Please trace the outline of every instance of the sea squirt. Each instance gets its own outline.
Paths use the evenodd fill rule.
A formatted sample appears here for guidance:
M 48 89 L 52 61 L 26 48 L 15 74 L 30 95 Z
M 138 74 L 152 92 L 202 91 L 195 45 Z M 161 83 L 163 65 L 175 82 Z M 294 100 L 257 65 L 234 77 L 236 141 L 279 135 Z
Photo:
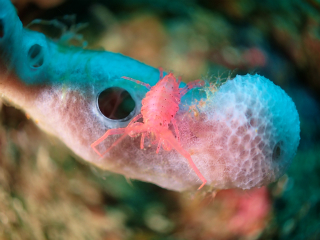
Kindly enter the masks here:
M 196 189 L 201 182 L 183 157 L 175 151 L 162 151 L 155 153 L 156 147 L 145 141 L 145 149 L 140 150 L 140 138 L 126 138 L 101 159 L 89 146 L 109 129 L 124 127 L 141 111 L 141 102 L 147 92 L 145 88 L 122 78 L 126 75 L 154 86 L 159 79 L 159 70 L 122 55 L 104 51 L 95 51 L 72 47 L 61 46 L 47 38 L 43 34 L 24 29 L 10 1 L 0 0 L 0 92 L 2 97 L 23 110 L 44 130 L 60 139 L 76 154 L 86 161 L 103 169 L 121 174 L 127 177 L 153 183 L 168 189 L 179 191 Z M 195 164 L 207 181 L 207 186 L 219 189 L 235 187 L 245 189 L 262 186 L 276 180 L 283 174 L 295 155 L 299 141 L 300 125 L 297 111 L 291 99 L 282 89 L 260 75 L 245 75 L 228 81 L 213 92 L 209 87 L 205 88 L 206 96 L 199 94 L 202 90 L 195 89 L 181 98 L 180 108 L 175 117 L 180 134 L 181 144 L 190 154 Z M 117 103 L 117 96 L 121 97 L 123 92 L 129 95 L 133 106 L 125 117 L 113 118 L 103 113 L 99 99 L 102 93 L 107 92 L 107 103 L 110 89 L 120 89 L 121 94 L 113 94 L 115 101 L 109 99 L 109 103 Z M 197 117 L 193 117 L 183 105 L 192 105 L 195 99 L 202 103 L 197 105 Z M 100 148 L 102 153 L 118 138 L 114 136 L 105 140 Z

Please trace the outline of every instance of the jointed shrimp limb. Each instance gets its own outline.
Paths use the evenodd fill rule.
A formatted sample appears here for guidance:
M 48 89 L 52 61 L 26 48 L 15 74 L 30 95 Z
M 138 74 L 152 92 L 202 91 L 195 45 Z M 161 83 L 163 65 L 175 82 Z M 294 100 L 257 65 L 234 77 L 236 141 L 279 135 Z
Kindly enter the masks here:
M 187 92 L 193 88 L 198 87 L 204 86 L 205 82 L 203 80 L 199 80 L 199 79 L 188 83 L 185 87 L 180 89 L 180 95 L 181 97 L 187 93 Z
M 105 151 L 105 152 L 101 154 L 95 147 L 98 145 L 108 137 L 108 136 L 113 135 L 121 134 L 126 132 L 126 129 L 131 126 L 138 120 L 141 118 L 142 118 L 142 114 L 139 114 L 133 118 L 129 123 L 127 127 L 127 128 L 109 129 L 106 133 L 97 140 L 91 144 L 91 146 L 96 153 L 101 157 L 106 153 L 113 147 L 117 144 L 124 138 L 123 136 L 119 138 L 116 142 L 112 144 L 110 148 Z M 128 131 L 128 133 L 124 135 L 126 136 L 130 133 Z
M 101 157 L 106 153 L 114 146 L 121 141 L 124 137 L 128 135 L 128 133 L 125 134 L 126 130 L 125 128 L 120 128 L 116 129 L 110 129 L 101 137 L 97 140 L 91 144 L 91 148 Z M 101 154 L 95 147 L 98 145 L 108 137 L 108 136 L 113 135 L 121 134 L 124 133 L 123 136 L 122 136 L 115 142 L 103 153 Z
M 142 133 L 141 136 L 140 148 L 143 149 L 144 147 L 144 141 L 146 133 Z
M 141 118 L 142 118 L 142 114 L 141 113 L 137 115 L 128 123 L 127 127 L 131 126 L 131 125 Z
M 115 146 L 123 140 L 123 139 L 130 133 L 126 132 L 112 144 L 101 156 L 101 157 L 108 152 Z
M 156 153 L 157 155 L 159 153 L 160 147 L 161 149 L 162 140 L 160 139 L 157 146 Z
M 92 142 L 91 146 L 96 153 L 101 157 L 108 152 L 115 146 L 123 140 L 127 135 L 132 136 L 132 135 L 142 133 L 142 136 L 140 146 L 140 147 L 144 148 L 143 147 L 145 132 L 145 128 L 142 123 L 138 122 L 136 122 L 129 125 L 132 125 L 125 128 L 111 129 L 110 129 L 101 137 L 93 143 Z M 105 152 L 101 154 L 95 147 L 98 145 L 108 137 L 108 136 L 113 135 L 117 135 L 120 134 L 124 134 L 114 142 Z M 134 118 L 136 118 L 140 115 L 138 115 Z M 129 122 L 131 123 L 133 121 Z
M 159 75 L 160 81 L 163 77 L 163 68 L 161 67 L 159 67 L 159 71 L 160 73 Z
M 190 166 L 194 171 L 203 183 L 202 184 L 198 189 L 199 191 L 207 182 L 207 181 L 200 172 L 199 170 L 194 163 L 190 155 L 180 144 L 174 137 L 171 131 L 165 131 L 161 133 L 161 139 L 165 139 L 169 144 L 183 156 L 187 159 Z
M 174 128 L 176 135 L 176 139 L 177 137 L 178 142 L 180 142 L 180 135 L 177 125 L 175 118 L 173 118 L 172 117 L 171 122 Z

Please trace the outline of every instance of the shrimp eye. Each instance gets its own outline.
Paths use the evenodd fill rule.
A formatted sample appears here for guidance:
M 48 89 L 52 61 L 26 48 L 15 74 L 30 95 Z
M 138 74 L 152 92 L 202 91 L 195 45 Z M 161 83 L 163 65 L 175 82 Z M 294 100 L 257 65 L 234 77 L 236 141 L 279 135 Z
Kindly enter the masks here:
M 117 87 L 110 87 L 101 92 L 98 96 L 97 101 L 97 106 L 100 111 L 106 118 L 114 120 L 123 121 L 127 121 L 131 119 L 135 115 L 135 111 L 136 105 L 130 94 L 124 89 Z

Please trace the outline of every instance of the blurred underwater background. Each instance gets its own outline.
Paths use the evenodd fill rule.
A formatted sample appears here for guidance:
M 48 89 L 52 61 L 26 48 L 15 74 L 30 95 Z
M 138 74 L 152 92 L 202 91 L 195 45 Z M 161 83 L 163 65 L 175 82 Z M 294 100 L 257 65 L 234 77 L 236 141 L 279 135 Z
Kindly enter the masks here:
M 45 134 L 21 111 L 0 100 L 0 239 L 94 239 L 119 240 L 123 239 L 188 240 L 280 239 L 278 240 L 320 239 L 320 66 L 320 0 L 271 1 L 237 0 L 214 1 L 204 0 L 121 0 L 14 0 L 14 5 L 23 24 L 33 30 L 42 32 L 64 45 L 76 45 L 91 49 L 103 49 L 124 54 L 154 67 L 162 67 L 190 81 L 200 77 L 221 80 L 231 78 L 238 74 L 257 73 L 268 78 L 285 90 L 295 103 L 300 116 L 301 138 L 297 154 L 287 173 L 276 182 L 266 187 L 244 191 L 233 189 L 204 194 L 200 193 L 178 193 L 166 190 L 152 184 L 126 179 L 122 176 L 102 171 L 84 163 L 56 139 Z M 31 23 L 35 19 L 43 19 Z

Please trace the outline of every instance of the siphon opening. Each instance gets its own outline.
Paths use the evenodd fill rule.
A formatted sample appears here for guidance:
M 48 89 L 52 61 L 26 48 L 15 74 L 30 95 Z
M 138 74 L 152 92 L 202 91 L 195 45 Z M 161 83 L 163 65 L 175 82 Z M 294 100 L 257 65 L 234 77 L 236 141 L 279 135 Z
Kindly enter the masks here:
M 131 119 L 135 114 L 135 110 L 136 106 L 135 102 L 131 96 L 128 91 L 119 87 L 110 87 L 101 92 L 98 96 L 98 102 L 97 100 L 98 107 L 100 111 L 106 118 L 114 120 L 126 121 Z

